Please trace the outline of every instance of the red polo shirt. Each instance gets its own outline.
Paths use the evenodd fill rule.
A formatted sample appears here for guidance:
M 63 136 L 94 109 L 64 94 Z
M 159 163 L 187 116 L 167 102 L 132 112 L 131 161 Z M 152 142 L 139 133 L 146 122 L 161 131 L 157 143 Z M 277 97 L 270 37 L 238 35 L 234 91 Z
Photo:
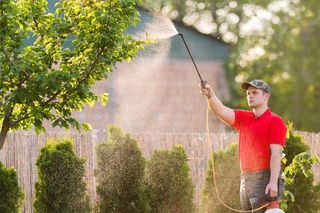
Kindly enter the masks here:
M 236 128 L 239 132 L 239 153 L 240 165 L 242 172 L 258 171 L 270 168 L 270 144 L 279 144 L 283 146 L 285 145 L 287 127 L 281 118 L 277 115 L 271 112 L 268 108 L 263 114 L 256 118 L 255 117 L 253 111 L 238 110 L 234 110 L 235 114 L 235 121 L 232 127 Z

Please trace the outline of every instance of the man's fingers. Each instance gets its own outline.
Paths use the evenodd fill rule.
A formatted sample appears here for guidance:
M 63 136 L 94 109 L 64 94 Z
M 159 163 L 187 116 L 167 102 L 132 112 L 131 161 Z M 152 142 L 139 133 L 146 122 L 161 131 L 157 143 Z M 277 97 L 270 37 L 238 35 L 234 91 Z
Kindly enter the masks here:
M 206 94 L 210 92 L 209 91 L 207 88 L 201 88 L 200 90 L 202 94 Z
M 199 85 L 200 93 L 203 95 L 207 96 L 207 98 L 211 98 L 212 94 L 211 90 L 212 90 L 210 86 L 211 85 L 204 85 L 204 86 L 200 84 Z
M 270 191 L 270 196 L 272 197 L 276 197 L 277 195 L 277 191 L 273 190 L 274 191 Z
M 202 89 L 201 92 L 203 95 L 209 95 L 210 93 L 210 91 L 206 89 Z
M 269 192 L 269 185 L 268 185 L 265 190 L 265 194 L 268 194 Z
M 198 88 L 203 89 L 208 89 L 211 87 L 207 84 L 203 85 L 201 83 L 197 85 L 200 87 Z
M 272 189 L 268 184 L 265 190 L 265 194 L 269 194 L 271 198 L 272 197 L 276 197 L 278 193 L 277 190 L 272 190 Z

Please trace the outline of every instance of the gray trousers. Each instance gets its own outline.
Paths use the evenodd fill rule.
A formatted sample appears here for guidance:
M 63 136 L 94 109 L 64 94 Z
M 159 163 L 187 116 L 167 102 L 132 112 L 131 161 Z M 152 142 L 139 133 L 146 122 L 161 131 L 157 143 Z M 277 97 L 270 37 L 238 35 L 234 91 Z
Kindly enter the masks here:
M 262 171 L 243 173 L 241 174 L 240 193 L 240 198 L 241 206 L 242 210 L 250 210 L 255 209 L 260 207 L 268 202 L 269 202 L 267 195 L 265 193 L 266 186 L 268 185 L 270 178 L 270 170 L 262 170 Z M 283 194 L 284 190 L 284 183 L 280 173 L 278 181 L 278 193 L 277 200 L 280 200 Z M 255 213 L 261 213 L 265 212 L 265 209 L 262 209 L 258 211 L 255 211 Z

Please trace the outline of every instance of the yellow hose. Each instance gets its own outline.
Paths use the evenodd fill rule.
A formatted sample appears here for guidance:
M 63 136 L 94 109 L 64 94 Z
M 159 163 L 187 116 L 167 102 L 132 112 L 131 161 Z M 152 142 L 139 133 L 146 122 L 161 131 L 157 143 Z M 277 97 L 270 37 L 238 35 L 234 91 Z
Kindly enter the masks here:
M 220 195 L 217 185 L 215 174 L 215 170 L 213 153 L 213 149 L 211 143 L 211 139 L 209 125 L 209 105 L 206 112 L 206 122 L 207 138 L 207 142 L 210 148 L 210 154 L 212 166 L 212 172 L 214 184 L 214 190 L 219 201 L 224 207 L 235 212 L 242 212 L 240 213 L 249 212 L 254 212 L 262 209 L 268 206 L 270 204 L 266 204 L 258 208 L 251 210 L 241 210 L 235 209 L 226 204 L 221 198 Z

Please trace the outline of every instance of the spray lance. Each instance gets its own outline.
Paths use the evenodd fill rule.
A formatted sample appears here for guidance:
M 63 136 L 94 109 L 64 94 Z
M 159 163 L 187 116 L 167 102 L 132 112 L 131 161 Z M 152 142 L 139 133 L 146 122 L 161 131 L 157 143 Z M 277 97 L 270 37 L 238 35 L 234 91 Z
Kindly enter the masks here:
M 269 203 L 265 204 L 259 208 L 255 209 L 251 211 L 245 211 L 233 209 L 234 208 L 230 207 L 221 200 L 219 195 L 217 191 L 217 195 L 220 201 L 225 207 L 236 212 L 252 212 L 257 211 L 265 207 L 266 207 L 267 211 L 266 209 L 265 213 L 284 213 L 279 207 L 279 202 L 275 199 L 272 198 L 268 196 Z M 207 81 L 202 79 L 202 78 L 195 62 L 192 56 L 188 46 L 184 38 L 183 34 L 179 32 L 178 35 L 180 35 L 183 41 L 191 59 L 193 63 L 198 75 L 200 79 L 201 86 L 204 88 L 207 83 Z M 207 112 L 207 127 L 208 135 L 211 135 L 209 134 L 208 123 L 208 109 Z M 211 141 L 209 138 L 208 141 Z M 213 177 L 215 177 L 214 175 L 213 173 Z M 215 183 L 217 182 L 215 181 L 214 181 Z M 213 166 L 213 161 L 212 164 Z M 213 157 L 212 158 L 213 160 Z M 214 169 L 213 170 L 214 172 Z
M 178 35 L 180 35 L 185 45 L 191 59 L 193 63 L 198 75 L 200 79 L 201 86 L 204 87 L 205 87 L 205 86 L 207 83 L 207 81 L 202 79 L 202 78 L 195 62 L 192 56 L 188 46 L 184 38 L 182 33 L 179 32 Z

